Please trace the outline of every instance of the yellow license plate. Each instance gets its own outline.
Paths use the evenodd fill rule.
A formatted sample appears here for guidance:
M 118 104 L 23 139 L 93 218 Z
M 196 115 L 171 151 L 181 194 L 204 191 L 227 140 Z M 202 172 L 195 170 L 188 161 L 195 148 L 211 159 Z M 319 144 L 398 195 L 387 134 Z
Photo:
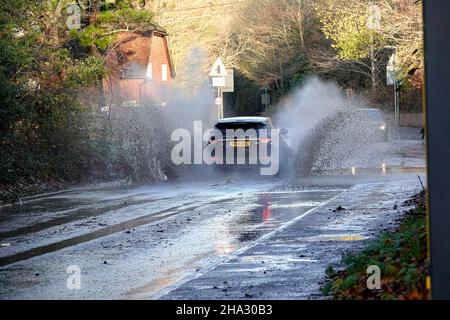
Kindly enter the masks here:
M 249 147 L 250 145 L 250 141 L 231 141 L 230 144 L 231 147 Z

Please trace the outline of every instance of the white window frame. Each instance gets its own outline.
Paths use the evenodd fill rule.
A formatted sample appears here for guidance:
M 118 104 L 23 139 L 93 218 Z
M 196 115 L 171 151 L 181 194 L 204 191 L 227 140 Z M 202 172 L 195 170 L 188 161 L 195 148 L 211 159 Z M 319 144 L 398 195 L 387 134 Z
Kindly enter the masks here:
M 168 65 L 166 64 L 162 64 L 161 71 L 161 75 L 162 79 L 160 79 L 164 82 L 168 81 Z
M 149 62 L 147 67 L 146 78 L 150 80 L 153 79 L 153 71 L 152 64 L 153 63 Z

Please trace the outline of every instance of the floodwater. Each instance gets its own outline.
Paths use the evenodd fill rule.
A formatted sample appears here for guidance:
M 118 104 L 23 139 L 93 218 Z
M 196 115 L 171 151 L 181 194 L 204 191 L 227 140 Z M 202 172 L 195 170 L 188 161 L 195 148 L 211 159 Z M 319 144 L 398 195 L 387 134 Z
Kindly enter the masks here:
M 177 204 L 179 195 L 174 194 L 173 198 L 161 200 L 161 203 L 168 203 L 169 208 L 147 214 L 115 224 L 97 227 L 91 232 L 88 224 L 78 226 L 78 233 L 84 228 L 85 232 L 80 235 L 66 237 L 71 233 L 58 232 L 55 237 L 52 232 L 47 232 L 48 237 L 56 239 L 48 244 L 44 236 L 45 230 L 37 228 L 43 236 L 35 237 L 32 229 L 23 227 L 2 233 L 13 235 L 16 231 L 15 237 L 3 237 L 1 241 L 10 243 L 9 247 L 2 249 L 18 252 L 0 257 L 0 264 L 3 268 L 0 277 L 4 285 L 12 280 L 12 275 L 23 272 L 22 266 L 29 266 L 34 270 L 26 274 L 22 281 L 32 276 L 18 293 L 20 297 L 33 297 L 33 283 L 43 277 L 52 279 L 45 292 L 44 298 L 69 297 L 91 298 L 95 297 L 116 298 L 122 297 L 133 298 L 137 295 L 148 297 L 164 287 L 173 284 L 187 274 L 205 266 L 213 264 L 276 229 L 285 223 L 339 194 L 342 190 L 285 192 L 269 192 L 249 191 L 246 185 L 247 192 L 229 196 L 228 193 L 211 195 L 211 200 L 207 201 L 198 199 L 193 194 L 190 201 Z M 113 268 L 112 274 L 128 273 L 131 278 L 145 273 L 146 282 L 154 284 L 140 289 L 133 288 L 130 282 L 117 279 L 121 284 L 117 292 L 103 291 L 101 287 L 94 286 L 87 291 L 72 292 L 65 287 L 64 275 L 65 269 L 71 265 L 80 265 L 80 269 L 95 270 L 100 267 Z M 145 205 L 151 206 L 154 201 L 134 203 L 126 209 L 131 212 L 134 207 L 145 213 Z M 53 230 L 62 229 L 68 225 L 59 219 L 46 222 Z M 69 215 L 66 219 L 76 226 L 80 219 L 71 219 Z M 99 270 L 95 278 L 108 277 L 109 273 L 105 275 Z M 3 297 L 8 286 L 6 284 L 0 292 Z M 94 211 L 87 219 L 99 216 Z M 68 205 L 67 199 L 60 202 Z M 62 276 L 61 281 L 55 280 Z
M 78 189 L 26 199 L 21 203 L 0 206 L 0 299 L 53 299 L 57 298 L 78 299 L 144 299 L 158 298 L 186 281 L 202 275 L 256 245 L 270 244 L 274 234 L 295 222 L 302 222 L 315 208 L 322 207 L 354 186 L 371 183 L 405 181 L 409 184 L 424 173 L 424 159 L 423 144 L 411 129 L 384 147 L 385 153 L 374 156 L 375 165 L 371 167 L 355 162 L 337 172 L 322 172 L 316 176 L 306 178 L 290 177 L 271 179 L 255 179 L 239 175 L 228 177 L 200 178 L 137 188 L 104 188 Z M 303 236 L 310 242 L 338 240 L 349 242 L 363 240 L 362 230 L 366 224 L 358 219 L 349 219 L 341 225 L 338 233 L 330 235 Z M 67 287 L 69 275 L 66 269 L 75 265 L 81 269 L 81 288 L 73 290 Z M 310 269 L 311 280 L 324 272 L 321 268 Z M 312 226 L 321 231 L 323 221 L 311 219 Z M 320 258 L 313 255 L 306 258 L 291 260 L 313 262 Z M 349 231 L 354 222 L 358 221 L 358 232 Z M 269 261 L 280 264 L 280 255 Z M 377 194 L 391 194 L 392 190 L 378 191 Z M 395 185 L 396 190 L 402 190 L 402 183 Z

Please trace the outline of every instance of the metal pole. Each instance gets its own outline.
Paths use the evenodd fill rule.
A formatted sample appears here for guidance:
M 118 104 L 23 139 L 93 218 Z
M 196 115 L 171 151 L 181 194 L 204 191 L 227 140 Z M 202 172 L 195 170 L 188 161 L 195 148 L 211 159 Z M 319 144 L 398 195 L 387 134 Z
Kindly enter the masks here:
M 394 78 L 394 87 L 393 85 L 394 91 L 394 118 L 395 126 L 398 127 L 398 120 L 397 103 L 397 84 L 396 75 Z
M 399 95 L 399 91 L 397 83 L 396 85 L 396 101 L 397 117 L 397 127 L 401 126 L 400 125 L 400 115 L 399 102 L 400 104 Z
M 225 117 L 224 116 L 224 105 L 223 96 L 223 92 L 221 87 L 219 87 L 220 97 L 221 102 L 220 105 L 220 110 L 221 118 Z
M 219 104 L 215 102 L 215 103 L 217 110 L 217 115 L 219 121 L 221 118 L 220 110 L 220 106 Z M 217 96 L 215 97 L 220 98 L 220 87 L 217 87 Z
M 398 127 L 399 127 L 400 123 L 399 118 L 399 110 L 398 91 L 397 78 L 396 67 L 395 62 L 396 64 L 396 52 L 394 52 L 393 62 L 394 74 L 394 104 L 395 122 L 395 126 Z
M 376 92 L 375 91 L 376 84 L 375 75 L 375 66 L 374 51 L 374 47 L 373 30 L 371 33 L 371 48 L 370 52 L 371 56 L 371 65 L 372 89 L 372 93 Z
M 218 118 L 219 120 L 224 117 L 223 104 L 223 94 L 222 89 L 219 85 L 217 88 L 217 98 L 220 99 L 220 103 L 216 103 L 217 108 L 217 112 Z
M 431 266 L 431 291 L 433 299 L 450 299 L 450 210 L 448 197 L 450 174 L 448 167 L 450 160 L 450 145 L 449 141 L 450 133 L 450 96 L 449 91 L 450 65 L 448 61 L 450 54 L 450 43 L 448 39 L 448 30 L 450 30 L 450 20 L 448 16 L 450 9 L 450 1 L 446 0 L 422 1 L 424 22 L 425 90 L 425 108 L 426 114 L 425 131 L 427 150 L 428 196 L 428 214 L 429 250 Z

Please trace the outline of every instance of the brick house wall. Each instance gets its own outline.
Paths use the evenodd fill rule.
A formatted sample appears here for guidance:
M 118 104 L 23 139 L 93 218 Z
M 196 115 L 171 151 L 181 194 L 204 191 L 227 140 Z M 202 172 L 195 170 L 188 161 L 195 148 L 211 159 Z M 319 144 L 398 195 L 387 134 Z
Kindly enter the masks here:
M 169 91 L 175 74 L 171 59 L 167 38 L 167 34 L 163 31 L 155 30 L 151 30 L 144 32 L 125 32 L 120 34 L 114 48 L 107 53 L 107 65 L 111 71 L 103 86 L 106 105 L 121 106 L 148 105 L 165 103 L 165 98 Z

